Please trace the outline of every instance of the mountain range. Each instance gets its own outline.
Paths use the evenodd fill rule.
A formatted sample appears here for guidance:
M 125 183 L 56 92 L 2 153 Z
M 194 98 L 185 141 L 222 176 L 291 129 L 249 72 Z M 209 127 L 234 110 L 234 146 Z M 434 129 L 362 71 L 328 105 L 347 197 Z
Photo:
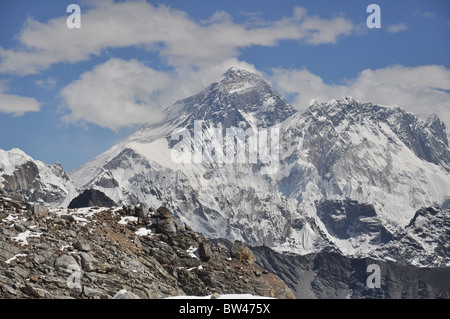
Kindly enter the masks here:
M 166 109 L 166 120 L 156 125 L 145 125 L 128 137 L 91 161 L 68 173 L 58 164 L 48 165 L 33 159 L 18 149 L 0 152 L 0 186 L 7 191 L 22 194 L 27 200 L 53 206 L 66 206 L 84 189 L 95 189 L 102 192 L 119 205 L 145 203 L 153 207 L 166 206 L 185 224 L 209 238 L 224 238 L 231 241 L 240 240 L 252 246 L 266 246 L 279 253 L 300 255 L 315 254 L 328 250 L 350 257 L 375 259 L 420 267 L 450 267 L 449 248 L 450 150 L 445 124 L 436 116 L 419 117 L 397 106 L 379 105 L 346 97 L 322 103 L 315 101 L 302 111 L 296 110 L 259 75 L 242 69 L 230 68 L 220 79 L 197 94 L 177 102 Z M 273 154 L 277 155 L 276 170 L 270 171 L 266 162 L 250 160 L 251 136 L 246 136 L 241 142 L 248 143 L 243 162 L 218 162 L 210 159 L 219 151 L 217 136 L 224 137 L 229 128 L 259 133 L 259 144 L 269 135 Z M 196 161 L 176 163 L 173 159 L 174 150 L 188 136 L 194 136 L 193 143 L 202 142 L 203 157 Z M 200 128 L 203 140 L 196 139 L 195 130 Z M 188 151 L 194 151 L 189 144 L 183 144 Z

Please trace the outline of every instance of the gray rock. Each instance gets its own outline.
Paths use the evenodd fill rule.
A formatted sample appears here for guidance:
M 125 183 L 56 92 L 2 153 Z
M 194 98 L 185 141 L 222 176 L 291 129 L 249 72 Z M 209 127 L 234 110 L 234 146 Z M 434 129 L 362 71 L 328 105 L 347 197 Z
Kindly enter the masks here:
M 170 219 L 165 219 L 158 221 L 156 225 L 155 226 L 159 232 L 166 234 L 173 234 L 177 232 L 177 229 L 173 220 L 174 219 L 168 218 Z
M 212 258 L 213 254 L 209 245 L 204 242 L 203 242 L 199 245 L 198 252 L 201 259 L 201 260 L 206 262 L 210 260 Z
M 8 294 L 17 295 L 19 292 L 15 290 L 15 289 L 8 285 L 5 284 L 1 286 L 1 291 L 3 291 L 3 292 Z
M 48 216 L 49 212 L 48 208 L 40 205 L 39 205 L 36 204 L 31 206 L 31 211 L 33 214 L 34 215 L 39 218 L 45 218 Z
M 149 214 L 149 206 L 145 203 L 140 203 L 139 205 L 135 207 L 135 212 L 136 216 L 143 218 L 147 217 Z
M 91 299 L 101 299 L 105 294 L 102 290 L 88 287 L 84 285 L 83 290 L 83 295 Z
M 39 265 L 40 264 L 44 263 L 46 260 L 44 256 L 40 255 L 35 253 L 33 256 L 33 261 L 37 264 Z
M 21 248 L 11 244 L 1 241 L 0 242 L 0 258 L 2 258 L 5 260 L 6 260 L 20 253 L 21 252 Z
M 81 262 L 83 269 L 89 272 L 97 270 L 96 269 L 96 267 L 98 263 L 96 259 L 88 253 L 84 252 L 83 251 L 80 255 L 81 259 Z
M 141 299 L 140 297 L 131 292 L 127 291 L 123 289 L 119 291 L 114 295 L 113 299 Z
M 91 246 L 89 241 L 84 239 L 80 239 L 82 240 L 79 240 L 74 243 L 73 242 L 73 247 L 80 251 L 87 252 L 91 250 Z
M 21 194 L 13 192 L 11 193 L 9 193 L 8 196 L 10 198 L 13 200 L 20 201 L 25 201 L 25 197 Z
M 67 272 L 71 272 L 68 268 L 69 266 L 74 265 L 78 266 L 78 264 L 76 260 L 72 256 L 68 255 L 64 255 L 56 259 L 55 263 L 55 267 L 59 270 L 61 270 Z
M 252 264 L 255 262 L 255 258 L 252 252 L 242 241 L 236 240 L 235 240 L 231 248 L 230 253 L 231 257 L 237 259 L 241 261 L 246 261 Z
M 88 253 L 86 252 L 82 252 L 81 254 L 80 252 L 81 262 L 84 269 L 85 270 L 89 272 L 95 272 L 106 273 L 111 271 L 115 269 L 116 267 L 107 263 L 103 263 L 98 261 L 98 260 Z
M 15 266 L 12 270 L 23 278 L 25 279 L 29 277 L 30 273 L 31 272 L 27 269 L 19 266 Z
M 26 231 L 26 229 L 23 225 L 19 224 L 14 224 L 14 229 L 21 233 Z

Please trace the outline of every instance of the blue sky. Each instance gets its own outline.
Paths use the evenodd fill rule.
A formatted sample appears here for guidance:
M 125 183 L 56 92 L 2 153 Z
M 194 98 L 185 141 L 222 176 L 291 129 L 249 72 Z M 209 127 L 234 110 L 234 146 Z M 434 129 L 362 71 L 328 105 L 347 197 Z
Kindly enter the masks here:
M 298 109 L 304 109 L 312 98 L 321 101 L 351 95 L 358 99 L 383 104 L 396 104 L 414 113 L 436 113 L 450 126 L 450 2 L 446 0 L 369 1 L 357 0 L 333 1 L 195 0 L 185 1 L 70 1 L 56 0 L 42 1 L 2 0 L 0 7 L 0 149 L 20 148 L 31 156 L 47 163 L 60 162 L 66 170 L 74 169 L 107 149 L 146 123 L 156 123 L 164 118 L 163 108 L 184 97 L 194 94 L 216 79 L 230 66 L 243 67 L 259 73 Z M 381 29 L 368 29 L 366 7 L 373 2 L 381 7 Z M 67 29 L 67 5 L 77 3 L 81 9 L 81 29 Z

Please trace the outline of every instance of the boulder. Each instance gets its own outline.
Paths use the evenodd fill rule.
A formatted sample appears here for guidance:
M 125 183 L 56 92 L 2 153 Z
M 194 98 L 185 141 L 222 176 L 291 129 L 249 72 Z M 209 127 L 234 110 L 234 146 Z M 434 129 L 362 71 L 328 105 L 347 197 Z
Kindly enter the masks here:
M 157 216 L 161 218 L 170 218 L 172 215 L 170 211 L 167 207 L 163 206 L 162 206 L 157 209 Z
M 139 205 L 135 207 L 135 215 L 142 218 L 146 218 L 149 214 L 149 206 L 145 203 L 140 203 Z
M 91 250 L 91 247 L 90 242 L 84 239 L 81 239 L 72 244 L 74 248 L 78 250 L 83 252 L 87 252 Z
M 67 271 L 65 272 L 70 272 L 67 268 L 71 265 L 76 265 L 78 268 L 78 264 L 76 260 L 72 256 L 68 255 L 63 255 L 55 260 L 55 267 L 60 270 Z
M 52 297 L 52 295 L 46 290 L 29 284 L 25 284 L 27 285 L 23 288 L 23 292 L 36 298 L 40 298 L 51 299 Z
M 201 260 L 206 262 L 210 260 L 212 258 L 213 254 L 211 249 L 209 245 L 204 242 L 203 242 L 199 245 L 198 252 Z
M 82 265 L 84 270 L 88 272 L 92 272 L 107 273 L 115 269 L 116 267 L 107 263 L 103 263 L 98 261 L 98 260 L 88 253 L 87 252 L 83 252 L 81 254 L 80 252 L 81 262 Z
M 47 217 L 49 213 L 49 209 L 47 207 L 35 204 L 31 206 L 31 211 L 33 215 L 39 218 L 45 218 Z
M 253 254 L 249 248 L 241 241 L 237 240 L 235 240 L 231 248 L 230 253 L 231 257 L 237 259 L 241 261 L 246 261 L 250 264 L 253 264 L 256 260 Z

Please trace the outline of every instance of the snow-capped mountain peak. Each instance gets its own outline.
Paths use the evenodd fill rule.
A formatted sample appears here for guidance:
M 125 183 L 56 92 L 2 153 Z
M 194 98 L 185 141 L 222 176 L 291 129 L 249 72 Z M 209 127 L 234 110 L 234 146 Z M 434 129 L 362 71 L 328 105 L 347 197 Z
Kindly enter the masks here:
M 188 118 L 180 126 L 186 127 L 192 124 L 196 120 L 202 120 L 207 121 L 217 126 L 220 124 L 223 127 L 268 127 L 281 122 L 291 115 L 295 112 L 294 108 L 281 97 L 260 75 L 241 69 L 231 68 L 222 76 L 218 82 L 213 83 L 202 91 L 195 95 L 177 102 L 172 108 L 184 110 L 180 113 L 189 114 Z
M 65 172 L 60 163 L 56 163 L 51 165 L 35 160 L 20 149 L 15 148 L 8 151 L 0 150 L 0 187 L 9 192 L 13 192 L 21 194 L 28 200 L 34 202 L 57 206 L 65 206 L 69 203 L 71 199 L 78 195 L 79 190 L 77 186 L 73 183 Z
M 444 127 L 438 119 L 422 120 L 398 107 L 382 106 L 348 97 L 332 100 L 326 103 L 314 102 L 302 113 L 296 111 L 260 76 L 248 71 L 234 68 L 227 71 L 220 79 L 197 94 L 177 102 L 172 108 L 180 111 L 160 126 L 145 126 L 116 146 L 69 174 L 79 186 L 98 188 L 117 203 L 145 202 L 152 206 L 167 205 L 184 222 L 207 236 L 243 240 L 252 245 L 268 245 L 278 250 L 300 253 L 314 252 L 331 245 L 349 255 L 364 254 L 387 242 L 396 230 L 406 226 L 419 208 L 443 203 L 450 194 L 449 149 Z M 203 121 L 203 127 L 257 129 L 279 127 L 279 168 L 274 175 L 260 175 L 261 163 L 174 163 L 170 153 L 180 140 L 171 140 L 174 130 L 185 130 L 192 135 L 195 121 Z

